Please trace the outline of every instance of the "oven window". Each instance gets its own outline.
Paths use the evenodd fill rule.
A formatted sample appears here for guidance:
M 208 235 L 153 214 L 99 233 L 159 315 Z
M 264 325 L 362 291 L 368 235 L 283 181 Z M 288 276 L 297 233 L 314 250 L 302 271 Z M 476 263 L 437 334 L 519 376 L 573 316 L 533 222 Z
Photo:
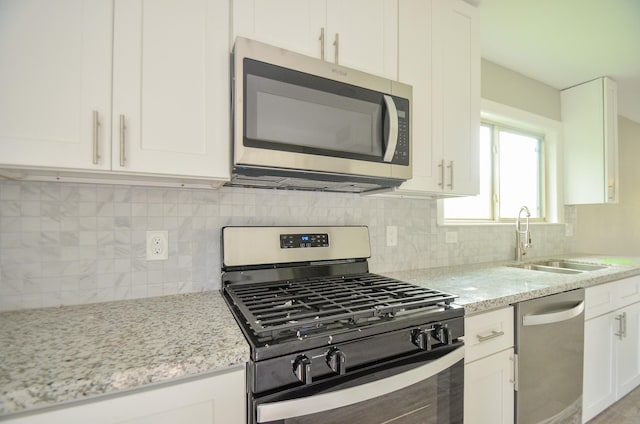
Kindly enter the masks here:
M 383 137 L 383 99 L 380 93 L 368 91 L 342 83 L 262 63 L 245 64 L 248 71 L 245 75 L 245 145 L 280 150 L 330 156 L 347 157 L 377 161 L 381 160 L 385 141 Z
M 463 361 L 460 361 L 440 373 L 418 383 L 392 393 L 350 405 L 314 414 L 305 415 L 264 424 L 332 424 L 355 423 L 380 424 L 454 424 L 463 422 L 463 394 L 464 368 Z

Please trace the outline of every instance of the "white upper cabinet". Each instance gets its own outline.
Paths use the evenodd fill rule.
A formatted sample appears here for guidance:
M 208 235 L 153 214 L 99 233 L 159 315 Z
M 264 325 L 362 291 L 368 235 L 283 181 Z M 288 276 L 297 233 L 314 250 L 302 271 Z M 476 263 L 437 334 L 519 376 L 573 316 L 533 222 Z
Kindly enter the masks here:
M 395 194 L 437 197 L 477 194 L 479 189 L 478 143 L 480 119 L 480 72 L 479 21 L 477 9 L 462 1 L 452 0 L 403 0 L 399 5 L 399 80 L 413 86 L 413 118 L 411 123 L 413 146 L 413 178 L 399 187 Z
M 151 185 L 155 177 L 162 184 L 184 178 L 210 185 L 228 179 L 230 175 L 228 29 L 229 8 L 227 3 L 213 0 L 107 0 L 83 1 L 7 0 L 0 3 L 0 25 L 3 29 L 0 46 L 3 62 L 0 83 L 0 167 L 26 169 L 27 174 L 47 177 L 63 175 L 70 180 L 87 178 L 117 181 L 124 178 L 133 183 L 143 178 Z
M 326 59 L 348 67 L 383 76 L 393 79 L 397 79 L 398 23 L 398 0 L 327 0 L 326 4 L 327 16 L 325 37 L 326 51 L 332 53 Z
M 233 36 L 242 36 L 311 56 L 320 58 L 352 68 L 397 80 L 398 18 L 398 0 L 275 0 L 267 2 L 252 0 L 233 0 Z
M 227 17 L 229 12 L 227 3 L 214 0 L 116 0 L 115 6 L 112 147 L 113 169 L 117 171 L 182 175 L 228 179 L 230 170 L 229 103 L 229 81 Z
M 111 65 L 113 5 L 111 0 L 81 1 L 3 0 L 0 5 L 0 165 L 109 169 L 110 152 L 103 152 L 104 160 L 93 159 L 99 144 L 109 137 L 111 98 Z
M 617 99 L 617 89 L 614 80 L 603 77 L 561 91 L 562 119 L 564 130 L 564 174 L 565 188 L 564 195 L 566 204 L 584 204 L 617 203 L 619 190 L 618 169 Z
M 432 143 L 443 143 L 443 165 L 445 169 L 442 189 L 445 194 L 464 195 L 476 195 L 479 191 L 479 140 L 480 116 L 480 37 L 478 12 L 476 8 L 463 1 L 434 0 L 432 4 L 433 37 L 432 90 L 434 104 L 432 110 L 433 116 Z

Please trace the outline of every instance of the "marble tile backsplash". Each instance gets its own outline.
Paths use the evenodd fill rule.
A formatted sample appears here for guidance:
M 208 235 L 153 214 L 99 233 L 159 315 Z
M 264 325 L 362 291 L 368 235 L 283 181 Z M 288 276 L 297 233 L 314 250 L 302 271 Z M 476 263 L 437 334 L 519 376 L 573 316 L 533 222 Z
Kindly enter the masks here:
M 515 244 L 513 226 L 475 226 L 443 227 L 436 224 L 436 202 L 432 200 L 365 197 L 349 194 L 321 193 L 232 188 L 208 190 L 135 187 L 131 186 L 3 181 L 0 185 L 0 310 L 7 310 L 86 303 L 220 289 L 220 228 L 227 225 L 367 225 L 370 231 L 372 254 L 369 268 L 374 272 L 382 272 L 505 260 L 513 258 Z M 530 256 L 544 256 L 573 252 L 574 238 L 565 234 L 565 225 L 537 225 L 532 230 L 535 246 Z M 169 259 L 165 261 L 147 261 L 145 257 L 146 230 L 169 230 Z M 386 247 L 386 229 L 388 225 L 398 226 L 398 247 Z M 575 223 L 575 208 L 566 207 L 566 222 Z M 447 231 L 457 231 L 458 243 L 446 243 Z

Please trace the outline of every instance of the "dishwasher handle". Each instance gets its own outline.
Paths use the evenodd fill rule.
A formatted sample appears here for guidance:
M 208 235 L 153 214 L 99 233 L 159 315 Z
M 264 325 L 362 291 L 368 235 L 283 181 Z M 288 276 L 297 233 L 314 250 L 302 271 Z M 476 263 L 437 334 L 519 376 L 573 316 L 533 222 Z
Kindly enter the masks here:
M 551 313 L 541 314 L 528 314 L 523 316 L 522 321 L 522 326 L 531 326 L 549 324 L 565 321 L 576 317 L 583 313 L 585 305 L 583 300 L 578 304 L 571 308 Z

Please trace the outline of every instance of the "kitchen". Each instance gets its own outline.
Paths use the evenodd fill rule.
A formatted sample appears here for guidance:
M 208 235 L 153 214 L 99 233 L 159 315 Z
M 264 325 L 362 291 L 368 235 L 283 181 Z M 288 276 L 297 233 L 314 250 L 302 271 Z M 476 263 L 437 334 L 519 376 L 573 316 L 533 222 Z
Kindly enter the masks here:
M 229 225 L 368 225 L 371 236 L 370 270 L 380 273 L 481 263 L 501 262 L 513 259 L 515 243 L 513 225 L 447 227 L 438 225 L 438 206 L 436 201 L 427 199 L 359 196 L 351 194 L 319 193 L 233 188 L 212 189 L 144 186 L 139 182 L 122 185 L 108 184 L 81 184 L 64 174 L 61 182 L 23 182 L 8 180 L 1 183 L 0 196 L 2 203 L 2 310 L 89 303 L 214 290 L 220 289 L 221 252 L 220 247 L 220 228 Z M 623 235 L 637 231 L 637 224 L 631 218 L 621 222 L 618 216 L 632 216 L 634 191 L 634 166 L 630 163 L 637 148 L 634 143 L 640 131 L 636 122 L 621 116 L 619 129 L 621 197 L 619 204 L 603 206 L 565 206 L 563 224 L 532 224 L 533 248 L 528 251 L 529 258 L 554 256 L 583 251 L 624 256 L 638 256 L 637 245 Z M 485 60 L 482 64 L 482 97 L 559 121 L 560 104 L 558 90 Z M 145 261 L 145 230 L 168 230 L 169 259 L 165 261 Z M 614 216 L 616 237 L 592 236 L 593 223 Z M 398 239 L 396 246 L 388 246 L 387 227 L 396 227 Z M 505 81 L 512 82 L 510 97 L 504 98 Z M 585 223 L 581 218 L 583 212 L 591 220 Z M 115 135 L 119 123 L 113 118 Z M 185 170 L 174 170 L 167 173 L 180 174 Z M 521 103 L 531 97 L 531 105 Z

